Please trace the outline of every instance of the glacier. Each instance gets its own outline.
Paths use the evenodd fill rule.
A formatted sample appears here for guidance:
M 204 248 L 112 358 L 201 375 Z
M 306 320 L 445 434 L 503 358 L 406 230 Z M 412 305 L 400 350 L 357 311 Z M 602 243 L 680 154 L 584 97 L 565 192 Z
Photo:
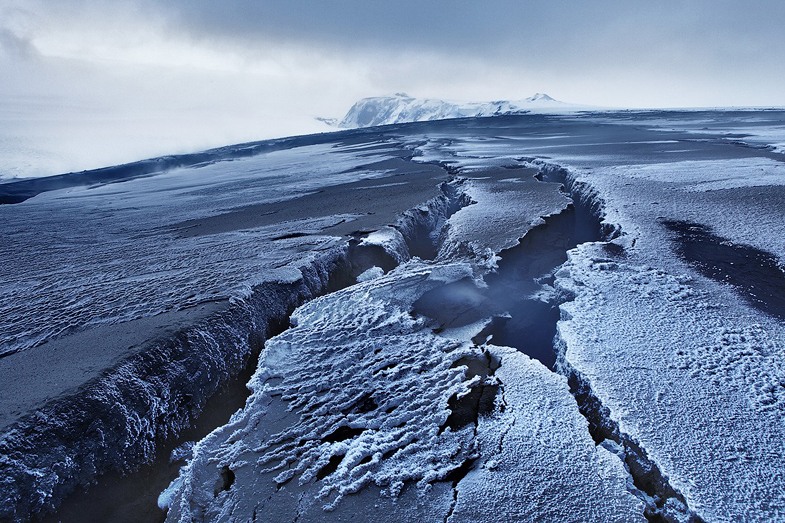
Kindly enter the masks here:
M 0 519 L 223 521 L 432 521 L 770 521 L 785 518 L 783 411 L 785 404 L 783 200 L 785 187 L 780 133 L 785 112 L 724 110 L 531 113 L 403 123 L 221 148 L 197 156 L 171 157 L 76 175 L 0 184 L 0 221 L 0 319 Z M 247 393 L 216 412 L 210 402 L 228 389 L 243 391 Z
M 574 104 L 570 104 L 556 100 L 544 93 L 538 93 L 525 99 L 513 101 L 503 100 L 484 102 L 452 102 L 438 99 L 416 98 L 403 93 L 397 93 L 391 96 L 369 97 L 356 102 L 336 125 L 343 128 L 371 127 L 381 125 L 457 118 L 495 116 L 533 112 L 567 112 L 587 108 Z

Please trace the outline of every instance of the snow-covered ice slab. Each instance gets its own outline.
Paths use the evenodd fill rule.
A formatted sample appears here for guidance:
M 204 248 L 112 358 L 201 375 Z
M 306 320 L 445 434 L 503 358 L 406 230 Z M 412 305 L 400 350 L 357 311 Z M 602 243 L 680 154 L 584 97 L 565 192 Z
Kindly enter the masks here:
M 430 290 L 473 276 L 471 265 L 410 262 L 385 276 L 315 300 L 297 310 L 292 318 L 294 327 L 269 342 L 250 385 L 254 392 L 243 410 L 195 447 L 194 458 L 164 497 L 170 509 L 167 521 L 250 521 L 256 515 L 268 521 L 341 521 L 362 502 L 365 511 L 353 517 L 363 521 L 405 521 L 418 520 L 481 521 L 576 518 L 589 521 L 642 521 L 642 503 L 627 490 L 627 475 L 620 460 L 593 442 L 564 379 L 514 349 L 486 346 L 434 334 L 426 318 L 412 315 L 415 302 Z M 381 501 L 366 505 L 367 497 L 353 497 L 368 485 L 382 489 Z M 388 498 L 402 495 L 391 514 Z
M 0 356 L 31 348 L 53 338 L 85 327 L 133 320 L 207 302 L 247 297 L 248 289 L 264 281 L 297 277 L 279 269 L 304 260 L 303 251 L 320 252 L 335 244 L 330 238 L 309 238 L 287 243 L 274 240 L 293 233 L 316 234 L 337 224 L 358 220 L 358 212 L 319 209 L 302 204 L 301 197 L 328 187 L 391 175 L 389 166 L 363 166 L 395 157 L 385 148 L 370 157 L 331 144 L 296 148 L 243 159 L 219 162 L 195 168 L 185 168 L 120 183 L 47 192 L 19 205 L 0 207 L 4 240 L 0 245 L 0 317 L 4 318 L 0 341 Z M 193 220 L 202 221 L 253 205 L 256 214 L 268 213 L 268 219 L 228 228 L 214 234 L 183 238 L 182 223 L 194 228 Z M 286 219 L 281 219 L 281 201 L 293 210 Z
M 785 349 L 780 341 L 785 339 L 783 324 L 756 313 L 726 288 L 699 279 L 689 272 L 671 272 L 609 256 L 603 248 L 586 246 L 572 253 L 570 262 L 557 274 L 557 284 L 576 297 L 562 306 L 563 317 L 558 326 L 567 365 L 587 381 L 621 431 L 642 446 L 674 487 L 684 495 L 691 509 L 708 521 L 754 520 L 767 521 L 785 509 L 785 459 L 785 427 L 782 422 L 785 406 Z
M 719 159 L 619 165 L 618 160 L 580 168 L 574 158 L 565 158 L 565 164 L 574 164 L 572 179 L 588 184 L 604 204 L 604 223 L 622 234 L 614 241 L 619 249 L 587 244 L 570 253 L 570 260 L 557 274 L 556 282 L 567 298 L 558 327 L 565 373 L 571 373 L 588 385 L 622 435 L 646 453 L 672 487 L 683 496 L 690 511 L 707 521 L 769 521 L 785 514 L 785 446 L 783 436 L 785 358 L 783 312 L 776 295 L 782 292 L 783 233 L 782 206 L 783 163 L 770 156 L 743 155 Z
M 456 503 L 449 522 L 537 521 L 643 521 L 643 503 L 630 492 L 629 476 L 621 460 L 601 445 L 595 445 L 586 428 L 586 421 L 577 411 L 574 399 L 569 393 L 566 379 L 547 370 L 543 365 L 514 349 L 489 345 L 489 353 L 500 362 L 494 376 L 499 382 L 503 413 L 480 418 L 477 429 L 481 461 L 456 487 Z
M 544 223 L 543 218 L 561 212 L 571 201 L 559 191 L 559 184 L 543 182 L 535 179 L 536 169 L 520 167 L 516 169 L 500 169 L 486 165 L 484 170 L 465 174 L 467 181 L 463 190 L 473 204 L 461 208 L 450 218 L 449 226 L 445 232 L 439 254 L 441 260 L 469 254 L 478 260 L 486 259 L 491 264 L 495 256 L 502 251 L 514 247 L 531 228 Z
M 613 245 L 585 245 L 571 252 L 568 264 L 557 274 L 556 284 L 564 298 L 558 341 L 563 349 L 560 371 L 576 379 L 600 401 L 600 412 L 585 411 L 588 415 L 605 416 L 592 422 L 609 427 L 599 438 L 620 430 L 627 459 L 658 467 L 666 484 L 654 495 L 673 496 L 670 506 L 651 498 L 650 509 L 679 517 L 698 516 L 708 521 L 752 520 L 763 521 L 781 518 L 785 512 L 782 380 L 785 370 L 782 294 L 785 224 L 783 217 L 783 159 L 769 149 L 745 146 L 746 137 L 710 132 L 714 129 L 737 126 L 748 116 L 699 115 L 688 113 L 661 115 L 656 129 L 642 130 L 637 118 L 580 116 L 574 121 L 598 124 L 594 132 L 585 134 L 579 125 L 571 135 L 562 134 L 561 119 L 541 123 L 542 136 L 552 135 L 550 140 L 537 140 L 525 133 L 483 134 L 474 128 L 429 137 L 422 158 L 472 172 L 478 163 L 508 165 L 512 161 L 559 164 L 569 171 L 545 177 L 564 181 L 576 197 L 594 204 Z M 760 116 L 768 121 L 756 130 L 759 136 L 767 135 L 766 126 L 782 125 L 781 114 Z M 645 475 L 637 473 L 636 482 L 645 481 Z

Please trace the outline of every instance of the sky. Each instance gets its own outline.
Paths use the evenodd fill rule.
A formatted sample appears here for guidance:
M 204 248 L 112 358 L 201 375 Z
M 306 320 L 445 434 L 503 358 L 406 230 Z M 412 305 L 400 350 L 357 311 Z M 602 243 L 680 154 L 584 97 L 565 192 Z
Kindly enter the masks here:
M 713 0 L 583 0 L 426 1 L 305 0 L 0 0 L 0 178 L 54 174 L 245 141 L 331 130 L 314 117 L 341 117 L 358 98 L 398 93 L 460 101 L 516 100 L 542 91 L 559 100 L 578 104 L 617 107 L 785 106 L 785 2 L 778 0 L 743 1 Z

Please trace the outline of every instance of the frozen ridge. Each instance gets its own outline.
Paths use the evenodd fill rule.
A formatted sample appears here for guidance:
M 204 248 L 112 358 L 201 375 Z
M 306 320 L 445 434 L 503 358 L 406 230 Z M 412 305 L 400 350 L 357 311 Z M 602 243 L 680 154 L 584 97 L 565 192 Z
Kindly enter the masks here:
M 307 140 L 296 148 L 239 161 L 231 150 L 228 161 L 200 166 L 199 170 L 176 170 L 108 186 L 51 191 L 17 206 L 2 206 L 4 231 L 15 240 L 2 246 L 5 250 L 62 237 L 56 249 L 50 244 L 36 258 L 31 247 L 15 261 L 5 256 L 3 302 L 11 313 L 2 315 L 10 351 L 0 359 L 0 384 L 18 391 L 0 398 L 0 519 L 27 519 L 59 505 L 72 492 L 110 470 L 129 472 L 154 459 L 164 442 L 192 426 L 208 400 L 231 382 L 296 306 L 317 295 L 343 286 L 367 269 L 392 263 L 374 243 L 361 244 L 366 233 L 348 234 L 366 225 L 378 228 L 401 212 L 399 205 L 418 205 L 416 212 L 401 214 L 390 230 L 402 240 L 409 231 L 420 231 L 416 222 L 453 209 L 453 203 L 438 187 L 446 178 L 440 167 L 409 165 L 406 151 L 394 144 L 381 142 L 345 164 L 338 159 L 353 147 L 312 147 Z M 43 311 L 67 325 L 63 335 L 43 334 L 44 344 L 21 345 L 10 324 L 27 335 L 53 326 L 46 317 L 32 313 L 46 300 L 11 300 L 21 292 L 44 294 L 30 290 L 39 284 L 48 290 L 50 307 Z M 337 185 L 345 192 L 354 212 L 335 218 L 323 204 L 318 210 L 328 215 L 304 220 L 302 210 L 315 190 L 328 191 Z M 69 257 L 72 264 L 59 267 L 72 277 L 41 280 L 33 266 L 46 267 L 47 257 Z M 386 210 L 378 205 L 360 215 L 353 195 L 383 190 L 391 204 Z M 246 201 L 234 194 L 230 201 L 247 205 L 228 210 L 219 189 L 232 188 L 243 178 Z M 312 168 L 303 174 L 302 166 L 311 164 L 313 154 L 332 159 L 314 180 Z M 123 249 L 130 240 L 138 247 L 125 255 L 124 264 L 105 264 L 114 249 Z M 221 290 L 214 299 L 202 300 L 192 290 L 205 284 Z M 160 209 L 175 200 L 185 205 L 169 205 L 166 224 L 151 224 Z M 47 235 L 34 235 L 21 224 L 35 221 L 46 225 Z M 218 252 L 200 252 L 204 241 L 226 242 Z M 163 287 L 165 282 L 174 285 L 170 292 L 153 296 L 149 289 Z M 81 299 L 67 300 L 72 285 L 81 288 Z M 115 308 L 122 297 L 138 309 Z M 57 295 L 65 299 L 62 307 L 52 306 Z M 100 268 L 119 272 L 100 278 Z M 97 222 L 84 219 L 92 213 L 103 218 Z M 163 187 L 166 198 L 150 196 Z M 13 269 L 31 259 L 26 271 Z M 379 179 L 395 175 L 396 185 Z M 187 220 L 206 211 L 195 223 Z M 333 205 L 347 205 L 339 196 Z M 40 221 L 52 208 L 58 211 Z M 95 237 L 106 238 L 95 246 Z M 322 233 L 325 228 L 339 236 Z
M 589 150 L 585 142 L 575 148 L 559 143 L 563 138 L 552 134 L 553 145 L 518 136 L 432 139 L 423 158 L 443 162 L 454 169 L 475 169 L 484 162 L 513 162 L 541 149 L 552 160 L 571 167 L 562 181 L 581 199 L 605 202 L 599 210 L 605 235 L 613 241 L 604 246 L 588 244 L 570 252 L 570 261 L 557 273 L 556 289 L 565 296 L 557 339 L 565 354 L 561 371 L 575 380 L 575 392 L 589 386 L 586 412 L 594 426 L 607 427 L 595 432 L 600 440 L 611 436 L 622 443 L 620 455 L 639 473 L 635 484 L 655 489 L 645 496 L 651 517 L 672 517 L 684 500 L 693 516 L 713 522 L 745 518 L 763 521 L 782 516 L 783 495 L 780 459 L 770 460 L 781 453 L 782 386 L 783 354 L 778 340 L 782 337 L 782 253 L 778 239 L 784 228 L 776 202 L 782 193 L 781 158 L 758 147 L 739 147 L 737 139 L 708 140 L 696 129 L 684 134 L 667 131 L 668 140 L 646 141 L 631 134 L 614 144 L 602 141 Z M 703 147 L 724 142 L 735 154 L 718 160 Z M 766 233 L 750 226 L 750 203 L 756 199 L 754 221 L 772 227 Z M 748 459 L 757 452 L 770 457 L 753 465 Z M 729 480 L 742 495 L 725 496 Z M 656 465 L 655 477 L 644 471 Z M 738 119 L 757 117 L 744 112 Z M 661 161 L 672 154 L 678 161 Z M 683 221 L 666 219 L 678 215 Z
M 522 100 L 512 101 L 503 100 L 488 102 L 466 103 L 450 102 L 437 99 L 421 99 L 412 97 L 404 93 L 397 93 L 393 96 L 364 98 L 354 104 L 338 125 L 344 128 L 369 127 L 373 126 L 454 118 L 477 117 L 516 114 L 529 112 L 554 111 L 560 112 L 578 109 L 578 106 L 558 101 L 543 93 L 538 93 Z

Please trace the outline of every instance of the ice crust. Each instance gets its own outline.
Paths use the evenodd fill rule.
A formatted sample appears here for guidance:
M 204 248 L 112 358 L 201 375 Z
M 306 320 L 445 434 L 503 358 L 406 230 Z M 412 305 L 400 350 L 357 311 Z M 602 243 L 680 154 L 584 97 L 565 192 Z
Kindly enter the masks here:
M 778 342 L 785 334 L 781 325 L 761 317 L 721 286 L 699 281 L 689 273 L 671 273 L 649 266 L 639 266 L 623 260 L 611 259 L 601 249 L 586 247 L 572 253 L 570 261 L 557 274 L 557 286 L 576 297 L 562 306 L 563 317 L 558 326 L 559 336 L 566 346 L 566 361 L 590 383 L 595 394 L 610 411 L 621 431 L 633 437 L 686 497 L 691 508 L 708 521 L 768 520 L 783 507 L 783 406 L 783 346 Z M 627 321 L 631 314 L 637 321 Z
M 449 521 L 486 522 L 504 520 L 512 521 L 643 521 L 643 504 L 628 491 L 629 478 L 622 462 L 602 446 L 595 446 L 586 429 L 586 421 L 576 411 L 574 398 L 568 394 L 566 379 L 551 372 L 539 363 L 514 349 L 489 345 L 490 353 L 501 362 L 495 376 L 502 385 L 502 401 L 506 408 L 498 416 L 481 418 L 477 430 L 480 452 L 484 455 L 481 464 L 470 472 L 458 485 L 456 505 Z M 597 477 L 599 481 L 575 482 L 578 477 Z M 557 499 L 570 499 L 567 504 Z
M 340 238 L 318 233 L 325 229 L 354 219 L 355 214 L 318 217 L 216 234 L 185 236 L 166 224 L 223 213 L 231 203 L 277 202 L 343 183 L 389 176 L 385 162 L 406 152 L 387 140 L 356 148 L 352 145 L 307 146 L 242 160 L 227 161 L 104 186 L 47 192 L 18 205 L 0 207 L 3 235 L 11 240 L 2 243 L 2 346 L 6 357 L 0 360 L 0 374 L 4 376 L 0 446 L 0 519 L 26 519 L 62 502 L 63 497 L 108 470 L 130 471 L 153 458 L 160 442 L 191 426 L 207 400 L 242 370 L 275 325 L 297 306 L 336 285 L 336 278 L 347 278 L 382 260 Z M 50 350 L 37 345 L 57 343 L 59 365 L 48 371 L 65 374 L 51 379 L 47 372 L 12 373 L 25 351 Z M 120 340 L 81 335 L 107 324 L 134 326 L 141 317 L 152 330 L 134 337 L 128 347 Z M 185 317 L 200 304 L 212 312 L 161 330 L 166 323 L 156 324 L 155 318 Z M 99 361 L 79 360 L 96 348 L 82 349 L 81 343 L 104 344 L 108 355 Z M 438 186 L 426 184 L 428 194 L 440 194 Z M 323 168 L 316 165 L 326 157 L 336 160 Z M 442 196 L 433 205 L 444 205 Z
M 760 250 L 785 267 L 782 157 L 773 146 L 785 116 L 774 112 L 619 113 L 515 116 L 415 123 L 378 130 L 347 131 L 333 142 L 173 171 L 132 181 L 43 193 L 17 206 L 2 206 L 0 305 L 4 326 L 0 348 L 10 358 L 39 350 L 38 344 L 105 324 L 220 303 L 225 312 L 133 355 L 82 391 L 83 404 L 53 402 L 36 411 L 38 423 L 2 435 L 2 515 L 36 513 L 111 465 L 128 470 L 153 456 L 158 437 L 173 434 L 193 420 L 206 398 L 248 361 L 252 346 L 266 341 L 246 408 L 195 446 L 190 464 L 160 499 L 171 521 L 205 520 L 340 521 L 640 520 L 643 516 L 716 521 L 785 519 L 783 417 L 785 406 L 785 333 L 781 315 L 766 313 L 730 279 L 720 282 L 706 267 L 715 262 L 729 275 L 736 269 L 713 253 L 685 256 L 671 222 L 708 231 L 721 247 Z M 560 308 L 554 369 L 485 338 L 499 306 L 482 300 L 495 270 L 534 226 L 545 232 L 571 203 L 601 221 L 602 242 L 580 244 L 554 274 L 540 274 L 532 299 Z M 371 188 L 405 188 L 394 169 L 408 154 L 423 167 L 440 164 L 454 179 L 433 190 L 434 197 L 369 228 L 348 226 L 369 216 L 348 205 L 344 211 L 219 232 L 191 234 L 203 224 L 239 210 L 254 215 L 260 202 L 284 203 L 360 179 L 370 183 L 346 190 L 359 202 L 372 197 Z M 254 336 L 310 299 L 293 314 L 291 329 L 270 340 Z M 460 405 L 479 394 L 494 400 L 474 417 L 454 414 Z M 648 490 L 635 461 L 658 468 L 663 486 Z M 602 442 L 591 429 L 599 424 L 618 434 Z M 590 411 L 576 388 L 586 391 L 599 408 Z M 756 258 L 751 254 L 742 269 L 756 277 Z M 178 227 L 161 227 L 160 215 Z
M 60 335 L 94 325 L 123 322 L 212 301 L 247 297 L 250 288 L 263 282 L 297 278 L 296 265 L 306 261 L 304 251 L 322 252 L 336 245 L 335 239 L 327 237 L 294 238 L 285 242 L 271 241 L 289 232 L 317 232 L 353 216 L 328 216 L 291 222 L 283 231 L 281 224 L 218 235 L 181 239 L 172 231 L 162 230 L 160 216 L 166 216 L 170 223 L 208 216 L 229 208 L 285 200 L 335 184 L 385 175 L 386 170 L 362 169 L 369 159 L 357 155 L 352 147 L 337 148 L 330 144 L 279 151 L 246 159 L 220 162 L 199 168 L 179 169 L 156 176 L 116 184 L 49 192 L 16 206 L 0 206 L 3 235 L 9 240 L 0 242 L 0 316 L 4 320 L 0 337 L 0 356 L 28 349 Z M 389 158 L 384 147 L 376 159 Z
M 785 260 L 781 239 L 785 233 L 781 207 L 782 161 L 757 147 L 743 148 L 725 136 L 726 148 L 717 152 L 717 142 L 698 136 L 701 121 L 690 115 L 686 123 L 662 119 L 657 124 L 678 140 L 637 140 L 634 131 L 619 135 L 615 145 L 599 130 L 593 144 L 583 136 L 578 144 L 555 133 L 547 143 L 522 135 L 467 138 L 465 133 L 430 139 L 420 160 L 443 162 L 453 168 L 474 170 L 486 160 L 497 166 L 517 159 L 567 167 L 561 178 L 577 197 L 596 203 L 606 236 L 614 239 L 615 249 L 589 244 L 570 252 L 570 261 L 557 274 L 556 287 L 566 301 L 558 327 L 559 341 L 565 348 L 562 371 L 584 379 L 621 431 L 644 449 L 677 491 L 684 495 L 691 511 L 707 521 L 766 520 L 781 518 L 785 512 L 782 433 L 783 405 L 783 323 L 754 309 L 732 287 L 707 279 L 678 257 L 675 238 L 662 224 L 661 219 L 679 219 L 707 225 L 730 245 L 749 245 Z M 627 123 L 640 124 L 631 117 Z
M 314 301 L 300 308 L 293 317 L 294 328 L 268 342 L 260 367 L 249 385 L 255 393 L 243 412 L 198 447 L 189 471 L 212 476 L 215 466 L 226 466 L 236 474 L 240 494 L 265 489 L 251 485 L 271 478 L 281 487 L 291 480 L 300 485 L 311 483 L 334 456 L 343 457 L 338 466 L 316 490 L 328 509 L 334 507 L 342 497 L 372 482 L 394 495 L 400 493 L 406 481 L 420 482 L 424 486 L 443 477 L 475 453 L 470 430 L 439 432 L 448 415 L 447 400 L 451 395 L 469 392 L 463 369 L 451 367 L 458 359 L 477 351 L 460 343 L 434 336 L 421 320 L 414 319 L 398 304 L 409 305 L 417 295 L 440 283 L 465 276 L 466 268 L 448 266 L 399 272 Z M 241 520 L 253 510 L 245 496 L 234 496 L 229 492 L 218 513 L 206 513 L 206 519 L 233 517 Z M 282 431 L 266 429 L 266 405 L 281 400 L 295 420 Z M 190 506 L 198 499 L 203 478 L 185 476 L 186 507 L 179 519 L 187 520 L 195 515 Z M 384 293 L 395 285 L 394 303 L 390 303 Z M 205 457 L 200 453 L 201 449 L 210 449 Z M 262 513 L 263 505 L 255 508 Z
M 250 387 L 254 391 L 245 408 L 196 447 L 193 460 L 171 488 L 172 503 L 167 521 L 243 521 L 264 513 L 267 521 L 316 520 L 342 520 L 344 503 L 353 504 L 351 495 L 370 485 L 382 488 L 382 496 L 398 497 L 407 484 L 414 484 L 423 497 L 461 468 L 475 466 L 453 495 L 441 496 L 450 521 L 492 521 L 522 518 L 564 518 L 568 520 L 625 521 L 642 520 L 641 504 L 626 488 L 626 473 L 620 461 L 593 443 L 564 380 L 513 349 L 485 346 L 433 334 L 426 318 L 411 316 L 412 303 L 430 290 L 474 275 L 470 263 L 428 264 L 414 260 L 382 277 L 315 300 L 298 309 L 293 317 L 294 327 L 269 342 Z M 495 411 L 459 429 L 447 427 L 450 397 L 462 398 L 483 382 L 499 387 Z M 500 365 L 497 373 L 486 378 L 467 375 L 466 359 L 493 358 Z M 223 470 L 232 470 L 233 483 L 215 494 L 211 489 Z M 401 511 L 392 520 L 423 517 L 416 507 L 402 501 Z M 376 521 L 376 505 L 367 507 L 362 521 Z M 295 499 L 313 499 L 306 504 L 292 504 Z
M 542 183 L 534 179 L 534 171 L 519 169 L 523 179 L 515 183 L 501 183 L 496 179 L 499 175 L 498 170 L 487 170 L 473 179 L 470 174 L 464 191 L 467 196 L 474 204 L 463 207 L 451 217 L 443 238 L 439 254 L 439 259 L 449 259 L 457 256 L 468 255 L 481 263 L 493 264 L 497 254 L 516 245 L 520 239 L 533 227 L 544 223 L 543 218 L 562 211 L 571 201 L 559 192 L 557 184 Z M 517 171 L 503 170 L 505 176 Z M 527 202 L 524 207 L 520 202 Z

